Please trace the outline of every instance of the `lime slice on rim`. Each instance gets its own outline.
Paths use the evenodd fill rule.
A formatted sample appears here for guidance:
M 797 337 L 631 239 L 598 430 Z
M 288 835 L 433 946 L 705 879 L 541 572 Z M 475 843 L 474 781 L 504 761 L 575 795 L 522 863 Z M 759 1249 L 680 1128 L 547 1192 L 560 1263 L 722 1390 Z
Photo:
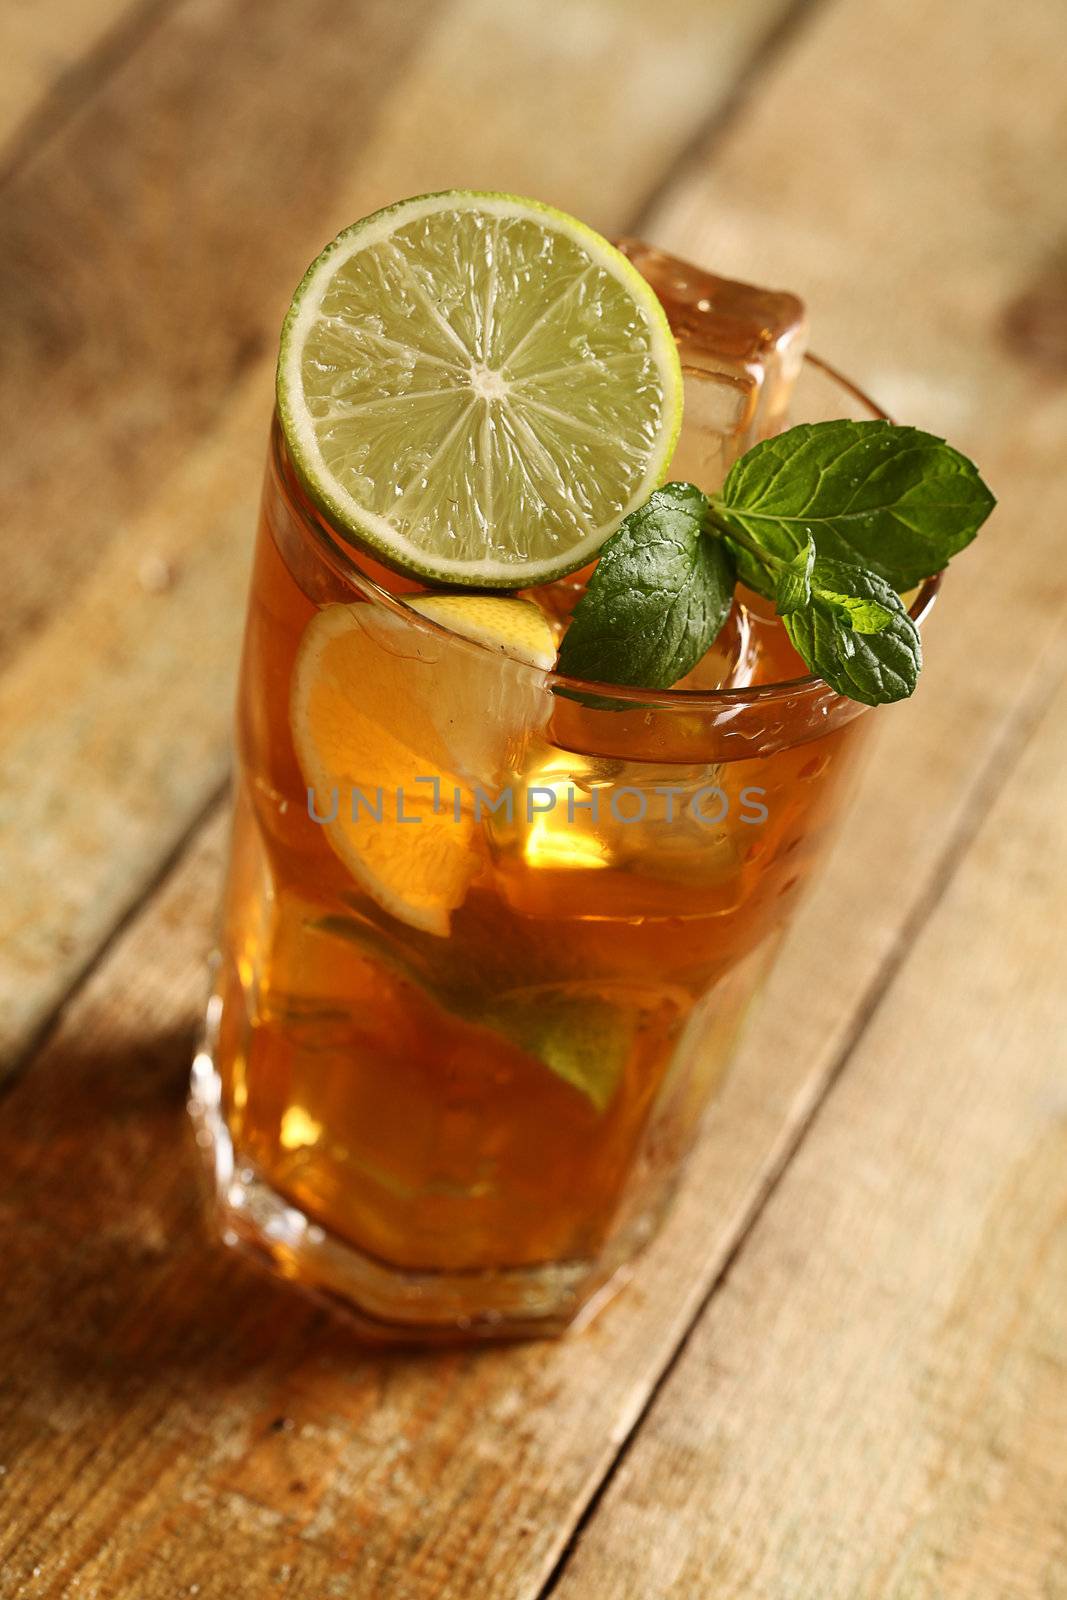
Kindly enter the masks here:
M 680 426 L 683 376 L 664 310 L 649 285 L 617 250 L 583 223 L 537 202 L 507 195 L 454 191 L 403 201 L 345 229 L 313 263 L 298 288 L 283 326 L 278 373 L 278 408 L 294 464 L 314 500 L 336 525 L 387 563 L 430 579 L 477 587 L 518 588 L 538 584 L 584 565 L 631 510 L 643 502 L 666 474 Z

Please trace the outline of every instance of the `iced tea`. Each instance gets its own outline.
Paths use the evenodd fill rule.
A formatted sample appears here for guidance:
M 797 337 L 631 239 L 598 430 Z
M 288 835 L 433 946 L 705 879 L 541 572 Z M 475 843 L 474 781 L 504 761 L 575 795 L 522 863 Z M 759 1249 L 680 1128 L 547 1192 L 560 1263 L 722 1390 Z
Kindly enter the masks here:
M 275 423 L 264 490 L 240 683 L 235 818 L 216 985 L 195 1094 L 214 1148 L 218 1195 L 229 1235 L 268 1253 L 284 1272 L 352 1302 L 367 1328 L 390 1334 L 561 1328 L 653 1231 L 762 973 L 823 848 L 846 785 L 862 709 L 806 675 L 769 603 L 742 590 L 717 645 L 690 677 L 671 691 L 592 691 L 451 633 L 402 605 L 417 585 L 356 553 L 306 498 Z M 739 449 L 778 425 L 800 364 L 795 303 L 759 304 L 746 341 L 713 358 L 730 287 L 631 245 L 674 319 L 687 372 L 687 421 L 680 450 L 688 475 L 713 490 Z M 360 781 L 309 785 L 294 739 L 294 680 L 308 628 L 327 612 L 342 622 L 350 679 L 322 690 L 340 696 L 340 736 L 357 744 Z M 792 420 L 878 414 L 820 364 L 808 361 L 790 405 Z M 557 635 L 583 588 L 581 573 L 529 592 Z M 337 840 L 370 864 L 354 874 Z M 323 680 L 341 670 L 323 655 Z

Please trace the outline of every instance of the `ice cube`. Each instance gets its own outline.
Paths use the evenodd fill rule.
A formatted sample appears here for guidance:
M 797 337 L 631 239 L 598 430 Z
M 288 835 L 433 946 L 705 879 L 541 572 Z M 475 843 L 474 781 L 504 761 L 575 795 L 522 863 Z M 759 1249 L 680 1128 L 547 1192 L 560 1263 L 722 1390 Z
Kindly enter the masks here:
M 618 245 L 654 289 L 667 314 L 678 345 L 685 377 L 687 425 L 672 467 L 672 476 L 689 478 L 707 489 L 715 489 L 734 460 L 752 444 L 780 430 L 807 343 L 808 324 L 804 306 L 797 296 L 723 278 L 634 239 L 624 238 Z
M 558 917 L 683 915 L 691 893 L 705 910 L 709 893 L 726 893 L 739 875 L 753 834 L 745 823 L 749 810 L 731 769 L 718 765 L 683 766 L 578 755 L 549 747 L 513 781 L 514 804 L 508 816 L 490 818 L 485 835 L 498 887 L 507 903 L 526 914 Z

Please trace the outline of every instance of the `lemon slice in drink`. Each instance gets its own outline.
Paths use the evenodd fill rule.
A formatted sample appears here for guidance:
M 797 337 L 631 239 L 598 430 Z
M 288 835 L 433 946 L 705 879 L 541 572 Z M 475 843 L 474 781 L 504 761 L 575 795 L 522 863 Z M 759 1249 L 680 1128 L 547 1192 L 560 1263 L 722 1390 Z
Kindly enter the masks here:
M 412 609 L 442 626 L 486 646 L 547 672 L 554 666 L 556 655 L 555 636 L 545 616 L 534 602 L 506 597 L 443 594 L 413 597 L 406 601 Z
M 664 311 L 651 288 L 621 253 L 583 223 L 537 202 L 507 195 L 454 191 L 403 201 L 344 230 L 314 262 L 299 285 L 283 327 L 278 372 L 278 408 L 293 462 L 312 497 L 333 522 L 392 566 L 435 580 L 476 587 L 519 588 L 538 584 L 582 566 L 666 475 L 680 426 L 683 376 Z
M 520 762 L 524 739 L 549 716 L 552 701 L 541 676 L 553 665 L 555 650 L 552 629 L 532 602 L 513 598 L 443 595 L 413 598 L 409 606 L 484 648 L 471 649 L 371 603 L 329 605 L 315 615 L 304 632 L 294 666 L 290 695 L 290 723 L 296 756 L 326 838 L 357 884 L 383 909 L 410 926 L 442 936 L 485 860 L 475 785 L 491 800 L 509 767 Z

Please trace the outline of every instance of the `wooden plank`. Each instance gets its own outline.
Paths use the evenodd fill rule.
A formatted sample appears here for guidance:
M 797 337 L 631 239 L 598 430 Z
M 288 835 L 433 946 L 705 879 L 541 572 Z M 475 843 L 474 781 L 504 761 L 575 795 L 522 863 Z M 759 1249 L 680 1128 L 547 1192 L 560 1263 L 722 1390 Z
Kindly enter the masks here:
M 666 248 L 687 251 L 721 271 L 794 288 L 809 303 L 813 348 L 856 378 L 890 410 L 908 420 L 973 440 L 1015 434 L 1023 406 L 1030 433 L 1015 442 L 1015 467 L 1037 467 L 1056 433 L 1059 393 L 1050 378 L 1065 371 L 1062 348 L 1057 366 L 1050 340 L 1043 360 L 1040 331 L 1007 315 L 1034 286 L 1044 288 L 1044 318 L 1054 334 L 1064 295 L 1062 202 L 1047 179 L 1048 157 L 1067 146 L 1067 107 L 1051 81 L 1067 50 L 1067 12 L 1054 0 L 1037 0 L 1016 13 L 985 0 L 968 7 L 928 0 L 870 0 L 817 10 L 793 49 L 770 69 L 759 94 L 713 143 L 693 157 L 688 171 L 651 212 L 644 226 Z M 986 415 L 995 367 L 998 417 Z M 1033 73 L 1034 93 L 1016 90 L 1022 71 Z M 1052 251 L 1060 269 L 1050 284 L 1046 272 Z M 858 34 L 869 30 L 870 51 L 857 48 Z M 960 96 L 951 102 L 940 95 L 941 83 Z M 1033 427 L 1033 409 L 1046 416 L 1045 426 Z
M 877 988 L 899 927 L 929 893 L 940 865 L 927 850 L 945 793 L 922 779 L 935 760 L 926 739 L 911 736 L 923 709 L 894 716 L 845 842 L 802 915 L 752 1035 L 694 1160 L 673 1218 L 622 1297 L 585 1332 L 559 1345 L 412 1358 L 363 1352 L 336 1324 L 211 1243 L 199 1213 L 194 1158 L 181 1104 L 216 894 L 225 819 L 217 819 L 153 905 L 134 923 L 67 1013 L 46 1051 L 6 1097 L 0 1129 L 0 1274 L 5 1285 L 0 1340 L 6 1415 L 0 1421 L 6 1531 L 0 1540 L 0 1595 L 6 1600 L 40 1567 L 38 1593 L 163 1600 L 196 1583 L 205 1600 L 259 1598 L 284 1569 L 295 1595 L 395 1593 L 407 1600 L 532 1600 L 791 1146 Z M 915 868 L 888 885 L 884 903 L 857 919 L 854 903 L 886 857 L 886 812 L 902 820 L 901 852 Z
M 0 638 L 7 652 L 61 607 L 130 517 L 142 513 L 158 486 L 221 422 L 234 384 L 258 359 L 266 370 L 286 294 L 330 227 L 336 206 L 371 181 L 357 161 L 388 95 L 396 89 L 439 0 L 418 0 L 400 9 L 380 0 L 347 9 L 316 0 L 299 8 L 237 0 L 190 0 L 173 11 L 105 86 L 0 194 L 0 232 L 7 246 L 0 290 L 11 335 L 0 377 L 0 413 L 9 447 L 0 479 L 0 512 L 13 533 L 0 556 L 0 576 L 7 599 Z
M 963 566 L 939 621 L 926 686 L 914 704 L 882 718 L 884 734 L 852 828 L 801 919 L 761 1017 L 686 1180 L 679 1207 L 627 1292 L 588 1331 L 560 1346 L 410 1359 L 362 1354 L 280 1288 L 263 1286 L 198 1235 L 189 1163 L 177 1157 L 180 1085 L 197 987 L 195 967 L 215 889 L 210 840 L 127 935 L 65 1017 L 62 1030 L 6 1102 L 0 1182 L 4 1248 L 0 1366 L 10 1398 L 4 1429 L 12 1550 L 3 1578 L 13 1597 L 41 1564 L 38 1593 L 97 1592 L 111 1600 L 155 1600 L 198 1582 L 203 1597 L 257 1595 L 285 1566 L 291 1593 L 460 1597 L 534 1597 L 682 1336 L 893 968 L 902 931 L 918 923 L 1016 750 L 1024 723 L 1061 670 L 1063 590 L 1041 581 L 1065 507 L 1053 447 L 1063 414 L 1033 402 L 997 449 L 995 482 L 1012 490 L 999 519 L 1021 570 L 1005 604 L 1026 596 L 1026 630 L 1009 675 L 992 651 L 966 663 L 994 608 L 978 551 Z M 969 302 L 969 339 L 983 348 L 980 407 L 1026 388 L 1011 356 L 992 343 L 988 301 Z M 849 3 L 825 14 L 840 76 L 808 64 L 820 93 L 849 93 L 847 30 L 857 66 L 873 40 Z M 966 98 L 943 43 L 968 20 L 947 6 L 943 33 L 931 24 L 945 105 Z M 1040 98 L 1053 70 L 1042 41 L 1016 17 L 1029 94 Z M 1023 171 L 1049 172 L 1047 129 L 1021 152 Z M 897 86 L 902 116 L 929 91 L 920 73 Z M 821 160 L 813 148 L 797 176 L 811 188 Z M 968 442 L 993 449 L 992 423 L 981 423 Z M 996 286 L 1013 275 L 997 258 L 983 269 Z M 947 360 L 954 345 L 929 323 L 930 342 Z M 776 85 L 777 126 L 785 125 L 792 103 Z M 1035 525 L 1026 496 L 1040 497 L 1049 524 Z M 1051 178 L 1032 202 L 1052 217 Z M 898 305 L 897 315 L 927 315 L 920 298 Z
M 669 0 L 657 7 L 604 0 L 497 7 L 484 0 L 360 4 L 187 0 L 0 197 L 0 232 L 9 246 L 0 286 L 9 338 L 0 375 L 0 519 L 11 534 L 0 550 L 0 660 L 6 650 L 0 770 L 14 775 L 0 813 L 10 868 L 0 923 L 0 1067 L 15 1058 L 218 785 L 224 762 L 247 557 L 268 415 L 273 343 L 286 298 L 310 254 L 340 225 L 398 194 L 463 182 L 537 191 L 619 229 L 703 117 L 721 104 L 742 64 L 790 3 Z M 516 109 L 535 101 L 545 114 L 535 140 Z
M 395 1593 L 407 1600 L 532 1600 L 796 1136 L 842 1049 L 906 908 L 927 889 L 931 863 L 895 883 L 883 917 L 842 915 L 873 871 L 885 842 L 875 824 L 887 805 L 902 814 L 930 752 L 910 739 L 902 716 L 889 742 L 889 778 L 872 772 L 847 845 L 807 907 L 759 1021 L 694 1161 L 673 1218 L 624 1294 L 586 1331 L 561 1344 L 412 1358 L 361 1351 L 342 1328 L 210 1241 L 199 1213 L 194 1156 L 181 1105 L 225 832 L 221 816 L 71 1006 L 45 1052 L 7 1095 L 0 1124 L 1 1368 L 6 1411 L 0 1426 L 6 1516 L 0 1542 L 0 1595 L 6 1600 L 41 1567 L 42 1594 L 85 1593 L 121 1600 L 166 1600 L 195 1582 L 206 1600 L 260 1596 L 284 1568 L 297 1595 Z M 920 840 L 937 818 L 921 791 L 911 825 Z
M 739 67 L 789 5 L 789 0 L 759 0 L 739 18 L 727 0 L 618 5 L 611 0 L 495 7 L 487 0 L 425 0 L 400 8 L 379 0 L 340 9 L 328 0 L 310 0 L 297 12 L 275 0 L 187 0 L 0 199 L 0 229 L 8 245 L 3 297 L 14 331 L 0 378 L 0 417 L 20 448 L 7 452 L 0 496 L 6 523 L 35 530 L 32 552 L 16 538 L 0 553 L 6 645 L 55 604 L 55 556 L 63 558 L 68 586 L 195 441 L 215 427 L 235 377 L 258 360 L 269 370 L 281 313 L 306 260 L 341 224 L 404 193 L 466 180 L 533 189 L 609 228 L 620 228 L 695 129 L 727 96 Z M 524 114 L 534 84 L 543 121 L 534 140 Z M 51 379 L 47 399 L 29 378 L 46 364 Z M 70 483 L 82 490 L 72 513 Z
M 824 1600 L 934 1595 L 940 1600 L 1030 1600 L 1067 1594 L 1067 988 L 1062 973 L 1067 930 L 1067 691 L 1062 678 L 1020 763 L 1004 776 L 1000 795 L 930 922 L 914 943 L 853 1061 L 668 1380 L 578 1546 L 555 1600 L 634 1600 L 651 1595 L 817 1595 Z
M 964 723 L 981 728 L 1007 672 L 1015 675 L 1025 709 L 988 750 L 986 787 L 1000 797 L 966 851 L 981 805 L 973 799 L 939 879 L 965 857 L 928 926 L 906 920 L 885 978 L 904 960 L 847 1072 L 683 1353 L 552 1591 L 557 1600 L 699 1594 L 1012 1600 L 1067 1593 L 1067 1302 L 1062 1220 L 1067 1193 L 1065 1003 L 1064 665 L 1061 571 L 1033 516 L 1054 478 L 1054 443 L 1067 421 L 1063 391 L 1038 383 L 1017 358 L 1031 349 L 1002 341 L 1002 308 L 1049 302 L 1049 278 L 1039 270 L 1058 218 L 1038 197 L 1044 149 L 1067 146 L 1054 96 L 1004 104 L 991 90 L 1006 62 L 1063 59 L 1064 16 L 1053 4 L 1006 16 L 988 5 L 923 11 L 921 60 L 911 87 L 897 75 L 921 30 L 913 8 L 867 7 L 863 49 L 830 11 L 767 84 L 767 93 L 707 167 L 700 162 L 660 216 L 666 233 L 715 241 L 728 271 L 744 237 L 768 264 L 780 235 L 834 348 L 865 348 L 882 392 L 912 417 L 968 431 L 1003 500 L 988 539 L 952 576 L 932 638 L 912 794 L 894 787 L 915 752 L 885 740 L 877 769 L 887 775 L 880 835 L 838 899 L 838 927 L 867 925 L 855 905 L 891 872 L 911 877 L 916 863 L 915 806 L 930 820 Z M 825 989 L 827 1021 L 840 1007 L 841 943 L 828 934 L 789 952 L 797 976 Z M 886 161 L 886 125 L 908 125 L 907 105 L 928 103 L 959 72 L 952 116 L 911 124 L 915 141 Z M 867 223 L 846 253 L 843 232 L 872 196 L 907 223 L 888 245 Z M 782 151 L 781 108 L 788 103 L 824 158 L 825 184 L 814 185 L 810 149 Z M 746 200 L 744 174 L 771 165 L 772 220 L 762 225 Z M 1014 651 L 1036 610 L 1060 619 L 1033 660 Z M 813 1019 L 781 1006 L 776 1046 L 786 1060 Z M 871 120 L 856 119 L 843 155 L 841 121 L 851 103 L 871 106 Z M 983 149 L 1001 184 L 976 182 L 975 149 Z M 894 305 L 892 343 L 869 312 L 875 304 Z M 1012 756 L 1041 718 L 1021 765 Z M 863 190 L 863 171 L 878 171 L 876 190 Z M 927 388 L 907 375 L 931 367 Z
M 741 8 L 726 0 L 657 0 L 628 0 L 517 0 L 505 7 L 496 0 L 461 0 L 439 16 L 404 80 L 402 92 L 390 96 L 366 156 L 366 171 L 373 173 L 378 202 L 410 192 L 413 180 L 430 191 L 465 181 L 545 198 L 610 234 L 627 226 L 696 133 L 728 103 L 749 61 L 793 11 L 803 12 L 805 1 L 750 0 Z
M 234 660 L 239 636 L 254 490 L 266 451 L 261 425 L 268 408 L 268 386 L 256 376 L 235 396 L 220 431 L 160 488 L 143 515 L 131 519 L 78 591 L 77 603 L 56 617 L 0 675 L 0 742 L 8 801 L 4 821 L 7 885 L 2 911 L 5 955 L 0 965 L 0 1041 L 10 1057 L 71 982 L 114 923 L 159 867 L 161 854 L 225 780 Z
M 11 1504 L 10 1549 L 0 1550 L 11 1592 L 40 1564 L 57 1595 L 74 1582 L 111 1600 L 170 1600 L 179 1585 L 198 1583 L 204 1597 L 255 1596 L 285 1567 L 294 1593 L 395 1593 L 407 1600 L 534 1596 L 791 1146 L 890 967 L 901 928 L 922 914 L 959 836 L 1011 762 L 1010 740 L 982 774 L 971 770 L 989 730 L 943 709 L 953 689 L 942 648 L 922 699 L 890 716 L 848 836 L 801 918 L 758 1023 L 695 1160 L 673 1219 L 624 1295 L 586 1332 L 559 1346 L 411 1359 L 362 1353 L 334 1326 L 211 1245 L 198 1225 L 191 1152 L 181 1154 L 180 1098 L 215 895 L 221 830 L 217 825 L 68 1011 L 59 1034 L 6 1101 L 0 1165 L 6 1289 L 0 1355 L 12 1406 L 0 1454 Z M 943 647 L 971 630 L 975 608 L 964 594 L 942 620 Z M 895 848 L 909 870 L 892 875 L 875 905 L 866 892 Z M 1036 675 L 1046 683 L 1064 670 L 1060 643 L 1038 612 L 1052 645 Z

